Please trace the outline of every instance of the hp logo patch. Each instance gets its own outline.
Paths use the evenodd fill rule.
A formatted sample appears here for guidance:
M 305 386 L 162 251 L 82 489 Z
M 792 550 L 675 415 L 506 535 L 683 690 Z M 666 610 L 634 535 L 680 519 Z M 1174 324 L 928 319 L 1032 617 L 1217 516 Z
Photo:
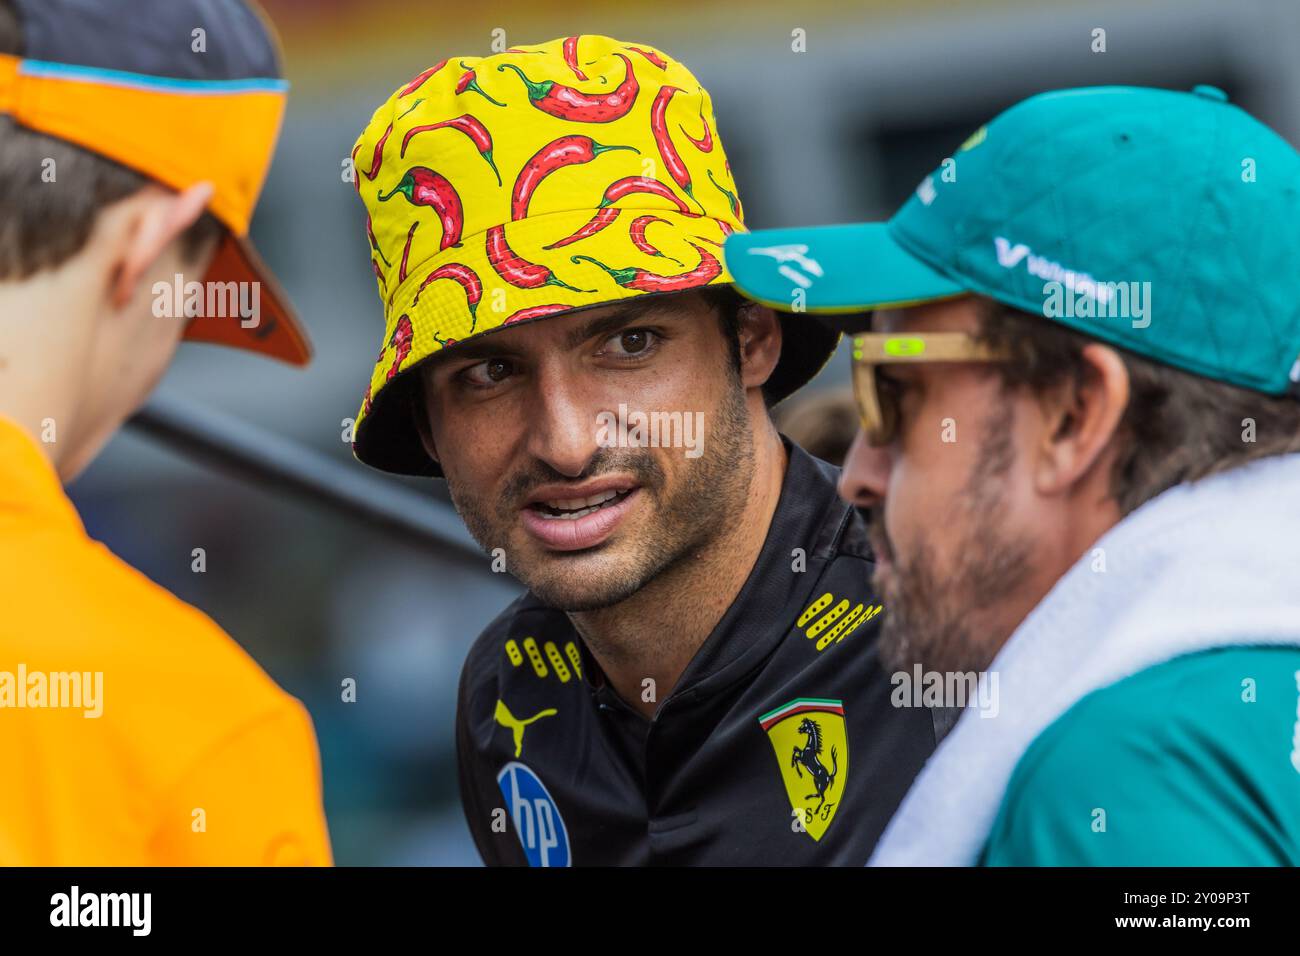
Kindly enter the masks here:
M 514 761 L 506 764 L 498 774 L 497 781 L 507 805 L 530 866 L 535 867 L 566 867 L 570 865 L 570 849 L 566 828 L 554 801 L 544 785 L 534 772 L 523 763 Z

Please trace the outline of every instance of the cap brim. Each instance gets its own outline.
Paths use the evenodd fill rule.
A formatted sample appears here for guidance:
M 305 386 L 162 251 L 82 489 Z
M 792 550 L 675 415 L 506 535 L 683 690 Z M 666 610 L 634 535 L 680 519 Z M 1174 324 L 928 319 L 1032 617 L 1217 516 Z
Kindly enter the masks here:
M 311 360 L 313 349 L 304 327 L 279 283 L 248 240 L 226 231 L 205 279 L 205 283 L 241 283 L 237 289 L 256 289 L 257 316 L 255 324 L 238 315 L 200 315 L 191 319 L 183 336 L 184 340 L 224 345 L 262 354 L 297 366 L 307 365 Z
M 890 234 L 888 222 L 754 231 L 728 236 L 723 255 L 737 287 L 753 300 L 785 312 L 805 312 L 829 316 L 859 314 L 882 308 L 895 308 L 961 296 L 968 291 L 903 248 Z

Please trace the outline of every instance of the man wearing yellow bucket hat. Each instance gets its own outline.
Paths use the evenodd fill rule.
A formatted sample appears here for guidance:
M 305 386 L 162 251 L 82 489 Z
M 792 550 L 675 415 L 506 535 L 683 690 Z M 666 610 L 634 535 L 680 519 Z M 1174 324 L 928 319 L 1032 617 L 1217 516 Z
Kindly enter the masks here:
M 148 4 L 147 29 L 108 0 L 0 0 L 0 609 L 0 744 L 6 784 L 0 789 L 0 865 L 110 866 L 328 864 L 331 853 L 321 805 L 318 757 L 310 718 L 214 622 L 151 582 L 90 538 L 63 490 L 157 383 L 182 338 L 235 345 L 300 365 L 311 356 L 306 335 L 245 237 L 276 139 L 285 98 L 274 41 L 257 13 L 238 0 L 167 0 Z M 194 309 L 179 309 L 169 290 L 177 276 L 206 280 Z M 213 290 L 254 289 L 236 301 L 255 308 L 208 310 Z
M 771 309 L 743 304 L 717 254 L 724 237 L 743 228 L 739 199 L 706 92 L 684 65 L 650 47 L 587 34 L 487 56 L 442 60 L 405 83 L 378 109 L 352 151 L 386 328 L 354 430 L 358 459 L 393 473 L 445 477 L 453 501 L 477 542 L 530 589 L 479 636 L 462 673 L 457 728 L 461 791 L 470 828 L 485 862 L 539 865 L 679 863 L 862 863 L 936 738 L 929 710 L 891 707 L 889 686 L 872 653 L 880 607 L 866 587 L 870 558 L 862 517 L 835 497 L 837 471 L 779 436 L 767 410 L 814 376 L 836 347 L 838 334 L 810 326 L 791 336 Z

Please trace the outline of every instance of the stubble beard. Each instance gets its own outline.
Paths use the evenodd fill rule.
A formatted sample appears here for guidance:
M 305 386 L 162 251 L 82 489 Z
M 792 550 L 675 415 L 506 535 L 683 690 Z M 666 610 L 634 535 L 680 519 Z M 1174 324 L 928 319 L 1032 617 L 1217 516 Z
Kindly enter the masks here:
M 680 488 L 668 491 L 667 476 L 652 448 L 601 448 L 578 480 L 614 473 L 632 476 L 640 488 L 638 494 L 647 496 L 651 511 L 645 528 L 637 538 L 620 543 L 619 552 L 602 561 L 607 544 L 585 552 L 543 554 L 527 559 L 507 553 L 507 568 L 546 606 L 568 612 L 596 611 L 622 603 L 689 556 L 700 551 L 722 536 L 744 507 L 754 472 L 754 447 L 744 387 L 735 374 L 712 419 L 704 445 L 707 450 L 684 470 Z M 519 502 L 533 488 L 542 483 L 565 480 L 542 462 L 535 462 L 506 481 L 495 507 L 489 507 L 466 487 L 448 477 L 448 489 L 455 506 L 471 535 L 487 551 L 499 546 L 519 524 Z
M 883 666 L 890 671 L 909 669 L 918 664 L 925 670 L 947 673 L 979 672 L 986 668 L 1010 634 L 990 631 L 983 623 L 1021 586 L 1029 567 L 1032 551 L 1029 540 L 1007 531 L 1008 498 L 1002 479 L 1014 461 L 1014 447 L 1009 426 L 989 421 L 985 429 L 981 452 L 965 491 L 965 509 L 972 519 L 956 550 L 958 566 L 950 570 L 939 569 L 934 547 L 926 535 L 919 535 L 906 560 L 894 562 L 890 571 L 877 573 L 875 580 L 885 608 L 878 645 Z M 887 541 L 879 511 L 873 517 L 880 538 Z

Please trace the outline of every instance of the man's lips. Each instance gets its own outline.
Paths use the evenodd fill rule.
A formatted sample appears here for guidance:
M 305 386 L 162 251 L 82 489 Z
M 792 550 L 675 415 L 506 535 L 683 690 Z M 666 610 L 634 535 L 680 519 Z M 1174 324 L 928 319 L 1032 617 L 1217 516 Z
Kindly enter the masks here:
M 639 488 L 629 478 L 604 478 L 578 484 L 556 484 L 543 486 L 533 491 L 520 513 L 525 529 L 548 549 L 560 551 L 580 550 L 596 546 L 608 538 L 639 497 Z
M 560 501 L 565 502 L 572 502 L 603 495 L 608 492 L 626 492 L 636 488 L 637 484 L 632 478 L 609 476 L 578 483 L 554 483 L 540 486 L 532 491 L 524 503 L 526 507 Z

